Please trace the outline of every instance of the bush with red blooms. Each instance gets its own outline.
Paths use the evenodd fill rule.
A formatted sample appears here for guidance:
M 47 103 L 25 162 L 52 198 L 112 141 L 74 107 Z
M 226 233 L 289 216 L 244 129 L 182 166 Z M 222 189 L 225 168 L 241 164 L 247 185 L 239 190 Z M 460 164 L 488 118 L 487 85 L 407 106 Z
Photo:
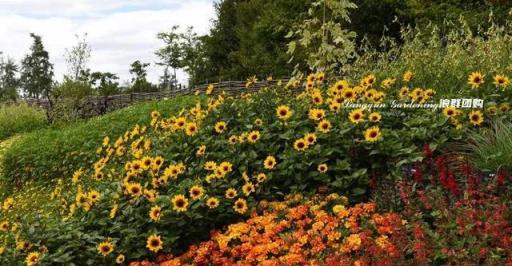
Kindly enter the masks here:
M 416 165 L 413 172 L 398 184 L 400 198 L 403 209 L 401 213 L 403 218 L 408 220 L 412 227 L 412 244 L 415 257 L 422 263 L 438 265 L 512 265 L 512 219 L 511 196 L 504 184 L 511 178 L 504 173 L 499 173 L 495 176 L 489 175 L 484 175 L 473 169 L 465 162 L 456 162 L 450 161 L 444 156 L 435 157 L 427 156 L 422 164 Z

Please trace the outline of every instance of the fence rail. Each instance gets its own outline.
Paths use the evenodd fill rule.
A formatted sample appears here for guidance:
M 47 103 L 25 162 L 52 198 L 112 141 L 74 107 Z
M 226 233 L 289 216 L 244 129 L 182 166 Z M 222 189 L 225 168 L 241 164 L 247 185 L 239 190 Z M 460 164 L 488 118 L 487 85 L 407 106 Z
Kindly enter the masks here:
M 122 108 L 126 107 L 134 103 L 155 100 L 162 100 L 181 95 L 193 94 L 197 91 L 201 92 L 205 92 L 209 85 L 214 85 L 213 95 L 224 92 L 230 94 L 237 94 L 245 92 L 253 92 L 269 86 L 275 85 L 279 82 L 287 83 L 288 79 L 280 79 L 282 80 L 262 81 L 257 82 L 246 88 L 246 81 L 230 81 L 206 84 L 201 85 L 191 88 L 173 91 L 150 92 L 144 93 L 133 93 L 104 96 L 90 96 L 80 102 L 75 108 L 74 113 L 80 117 L 90 117 L 100 115 Z M 46 99 L 25 98 L 22 100 L 33 106 L 38 106 L 48 111 L 51 107 L 50 102 Z

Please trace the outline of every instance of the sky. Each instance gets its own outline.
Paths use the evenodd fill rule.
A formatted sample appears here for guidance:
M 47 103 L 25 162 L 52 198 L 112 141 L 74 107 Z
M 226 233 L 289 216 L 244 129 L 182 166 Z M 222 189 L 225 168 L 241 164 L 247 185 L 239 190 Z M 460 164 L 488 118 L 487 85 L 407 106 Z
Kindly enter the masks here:
M 0 0 L 0 49 L 4 58 L 8 56 L 14 59 L 18 64 L 29 51 L 32 41 L 29 35 L 32 32 L 41 36 L 45 47 L 50 55 L 50 60 L 54 65 L 55 79 L 60 81 L 67 70 L 64 56 L 65 52 L 77 43 L 76 35 L 82 36 L 87 33 L 86 39 L 92 50 L 89 67 L 93 71 L 106 71 L 118 74 L 121 83 L 130 80 L 129 65 L 136 60 L 152 63 L 148 70 L 148 79 L 155 83 L 164 70 L 155 64 L 158 60 L 154 53 L 163 43 L 156 38 L 157 33 L 170 30 L 173 25 L 180 25 L 183 29 L 192 25 L 197 33 L 204 34 L 208 32 L 215 15 L 213 0 Z M 180 72 L 177 78 L 182 82 L 186 82 L 186 73 Z

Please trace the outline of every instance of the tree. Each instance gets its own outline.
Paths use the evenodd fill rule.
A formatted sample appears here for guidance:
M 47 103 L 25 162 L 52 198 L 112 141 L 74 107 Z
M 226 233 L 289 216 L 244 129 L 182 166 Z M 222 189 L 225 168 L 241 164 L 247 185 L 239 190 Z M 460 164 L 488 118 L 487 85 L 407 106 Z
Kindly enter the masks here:
M 157 38 L 161 40 L 165 43 L 165 46 L 159 49 L 155 54 L 160 58 L 160 62 L 156 64 L 158 64 L 166 67 L 167 72 L 169 67 L 173 70 L 173 74 L 171 77 L 171 83 L 168 84 L 171 85 L 175 88 L 177 87 L 176 70 L 182 67 L 183 50 L 182 45 L 182 40 L 181 36 L 178 32 L 179 26 L 174 25 L 171 30 L 172 31 L 158 33 Z M 170 90 L 170 87 L 165 88 Z
M 86 75 L 88 72 L 87 64 L 88 64 L 91 54 L 91 48 L 86 40 L 87 34 L 84 34 L 81 39 L 79 35 L 75 35 L 77 40 L 77 44 L 70 49 L 66 49 L 65 57 L 68 67 L 68 74 L 71 79 L 76 81 L 81 79 L 81 76 Z
M 167 65 L 164 69 L 164 72 L 162 76 L 160 76 L 159 83 L 159 85 L 160 89 L 167 90 L 169 90 L 173 84 L 173 79 L 169 71 L 169 67 Z
M 41 37 L 32 33 L 30 35 L 33 40 L 33 43 L 30 49 L 30 53 L 26 55 L 22 61 L 21 76 L 21 81 L 25 94 L 29 97 L 39 98 L 42 96 L 50 100 L 50 94 L 52 89 L 53 67 L 49 60 L 49 54 L 44 48 Z
M 118 76 L 112 73 L 108 72 L 94 72 L 92 73 L 91 74 L 91 84 L 96 91 L 98 95 L 105 96 L 111 95 L 115 94 L 119 92 L 119 83 L 116 81 L 120 78 Z
M 144 63 L 139 60 L 135 60 L 131 65 L 130 74 L 133 74 L 131 90 L 133 92 L 147 92 L 154 91 L 155 89 L 152 85 L 152 84 L 148 82 L 146 78 L 147 74 L 147 70 L 146 69 L 151 65 L 148 63 Z
M 17 89 L 19 86 L 19 80 L 17 77 L 18 67 L 15 63 L 11 58 L 7 58 L 7 62 L 3 63 L 3 58 L 1 58 L 0 65 L 0 100 L 16 100 L 17 96 Z

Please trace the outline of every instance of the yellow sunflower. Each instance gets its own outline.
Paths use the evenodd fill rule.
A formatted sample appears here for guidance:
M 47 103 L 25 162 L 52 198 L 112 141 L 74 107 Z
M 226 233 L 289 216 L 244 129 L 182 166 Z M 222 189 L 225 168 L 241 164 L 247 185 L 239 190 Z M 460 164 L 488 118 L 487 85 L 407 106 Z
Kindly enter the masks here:
M 252 193 L 255 192 L 255 188 L 253 184 L 249 182 L 245 183 L 242 187 L 242 190 L 245 195 L 248 196 Z
M 229 144 L 233 145 L 237 143 L 238 141 L 238 136 L 234 135 L 233 135 L 229 137 L 228 142 Z
M 498 87 L 505 87 L 509 85 L 510 83 L 510 81 L 508 77 L 504 75 L 495 75 L 493 84 L 494 84 Z
M 401 99 L 405 99 L 409 97 L 409 88 L 405 87 L 402 87 L 399 92 L 399 96 Z
M 262 119 L 259 119 L 259 118 L 254 121 L 254 122 L 256 126 L 262 126 L 263 124 L 263 123 Z
M 217 164 L 215 162 L 211 161 L 207 161 L 204 166 L 204 169 L 207 170 L 211 171 L 216 169 L 217 168 Z
M 122 254 L 121 254 L 117 256 L 116 259 L 116 263 L 119 264 L 123 264 L 125 260 L 125 256 Z
M 451 118 L 456 117 L 459 113 L 459 112 L 456 107 L 452 106 L 448 106 L 443 109 L 443 113 L 446 117 Z
M 403 81 L 408 82 L 410 82 L 412 80 L 414 76 L 412 72 L 410 71 L 406 71 L 403 76 Z
M 472 89 L 477 89 L 480 85 L 484 83 L 484 77 L 486 77 L 479 72 L 474 72 L 470 74 L 468 78 L 468 84 L 471 85 Z
M 265 180 L 266 182 L 267 176 L 265 173 L 259 173 L 256 177 L 257 182 L 259 183 L 263 183 Z
M 377 123 L 375 122 L 380 122 L 382 118 L 382 117 L 378 112 L 374 112 L 370 114 L 369 115 L 369 120 L 372 122 Z
M 215 131 L 220 134 L 221 133 L 225 132 L 227 128 L 227 124 L 226 123 L 221 121 L 222 122 L 217 122 L 215 125 Z
M 174 196 L 171 201 L 173 205 L 173 210 L 175 210 L 177 212 L 183 212 L 187 211 L 188 205 L 188 200 L 184 195 L 180 194 L 175 196 Z
M 251 131 L 247 136 L 247 141 L 250 143 L 256 143 L 260 138 L 260 132 L 258 131 Z
M 274 168 L 277 162 L 276 161 L 275 157 L 274 157 L 270 155 L 264 160 L 264 167 L 265 169 L 269 169 L 270 170 Z
M 226 198 L 231 199 L 235 198 L 238 194 L 237 190 L 233 188 L 230 188 L 226 190 L 225 195 Z
M 328 168 L 327 164 L 319 164 L 317 168 L 318 172 L 323 173 L 327 172 L 328 170 Z
M 323 119 L 325 116 L 325 111 L 322 109 L 312 108 L 314 109 L 310 109 L 308 115 L 311 120 L 319 121 Z
M 149 216 L 151 220 L 155 221 L 159 221 L 161 217 L 162 213 L 162 211 L 161 207 L 157 206 L 153 206 L 150 210 L 149 212 Z
M 332 127 L 331 122 L 325 119 L 321 121 L 320 122 L 317 127 L 320 132 L 324 133 L 328 133 Z
M 40 257 L 40 253 L 38 252 L 30 252 L 27 256 L 25 260 L 27 266 L 33 266 L 37 265 L 38 262 Z
M 151 251 L 155 253 L 156 253 L 163 248 L 163 242 L 161 239 L 161 237 L 155 234 L 149 236 L 146 243 L 146 247 Z
M 195 200 L 201 198 L 204 193 L 204 189 L 203 187 L 198 185 L 195 185 L 191 187 L 189 191 L 190 197 Z
M 293 112 L 289 107 L 285 105 L 282 105 L 277 107 L 276 111 L 278 118 L 285 121 L 289 119 L 292 116 Z
M 345 88 L 341 93 L 342 97 L 346 100 L 344 101 L 352 102 L 356 100 L 357 99 L 357 95 L 355 91 L 353 89 L 349 88 Z
M 97 249 L 99 253 L 103 255 L 104 257 L 109 255 L 114 249 L 114 248 L 113 244 L 109 241 L 106 241 L 102 242 L 97 245 Z
M 206 205 L 211 209 L 217 208 L 219 205 L 219 201 L 218 199 L 214 197 L 210 197 L 206 202 Z
M 308 145 L 312 145 L 312 144 L 316 143 L 317 137 L 315 133 L 309 133 L 304 136 L 304 141 L 305 139 Z
M 204 155 L 206 151 L 206 147 L 205 145 L 201 145 L 196 152 L 196 156 L 198 156 L 199 157 Z
M 196 134 L 198 130 L 197 124 L 194 122 L 189 122 L 191 123 L 187 123 L 186 128 L 186 133 L 188 136 L 192 136 L 196 135 Z
M 305 151 L 308 147 L 308 143 L 305 139 L 301 138 L 299 139 L 297 139 L 294 143 L 294 149 L 298 151 Z
M 141 196 L 143 191 L 142 188 L 141 184 L 137 183 L 129 183 L 127 187 L 128 193 L 133 197 L 139 197 Z
M 234 210 L 238 213 L 243 214 L 248 210 L 248 208 L 246 200 L 242 199 L 237 199 L 239 200 L 235 201 L 234 206 L 233 205 Z
M 470 123 L 475 126 L 479 126 L 480 125 L 484 122 L 484 118 L 483 114 L 479 111 L 473 111 L 469 113 L 469 115 Z
M 357 124 L 358 124 L 363 121 L 364 121 L 364 110 L 360 108 L 352 110 L 349 114 L 349 119 L 352 123 Z
M 369 142 L 374 142 L 378 141 L 381 135 L 380 130 L 380 128 L 375 126 L 376 127 L 372 127 L 365 130 L 364 135 L 366 141 Z

